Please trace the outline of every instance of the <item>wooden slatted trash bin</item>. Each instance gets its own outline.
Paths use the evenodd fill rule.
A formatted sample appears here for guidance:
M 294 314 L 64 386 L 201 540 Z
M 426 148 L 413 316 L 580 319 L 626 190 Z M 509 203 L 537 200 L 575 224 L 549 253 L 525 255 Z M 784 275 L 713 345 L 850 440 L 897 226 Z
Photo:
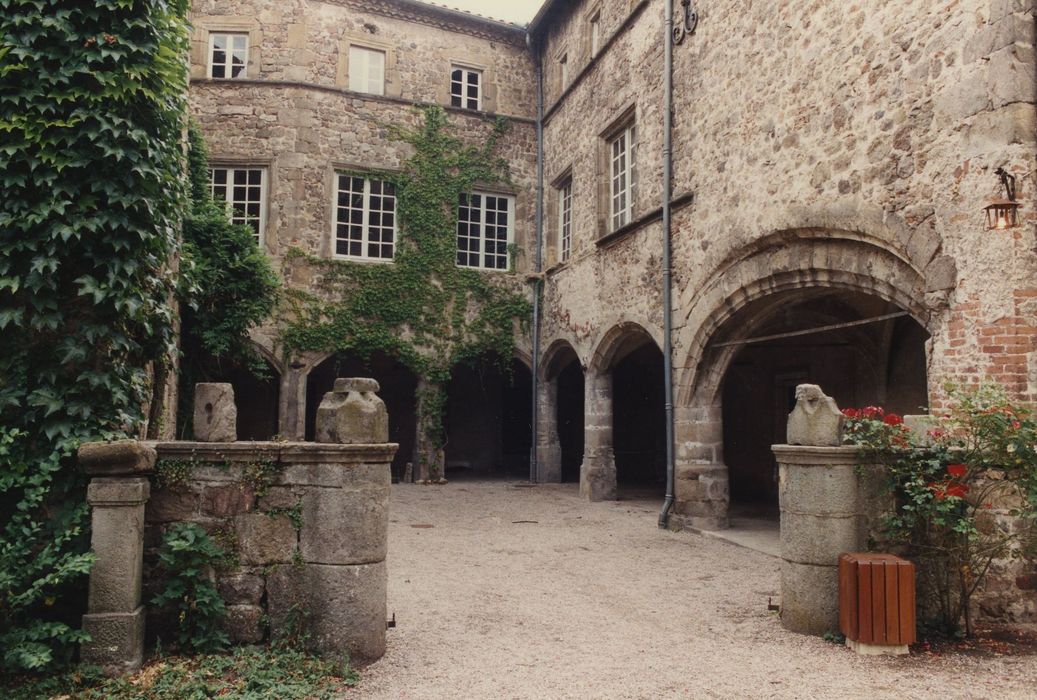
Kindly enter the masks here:
M 848 646 L 861 655 L 908 654 L 908 645 L 916 642 L 916 617 L 915 568 L 913 563 L 889 554 L 859 553 L 843 553 L 839 561 L 839 596 L 840 628 Z

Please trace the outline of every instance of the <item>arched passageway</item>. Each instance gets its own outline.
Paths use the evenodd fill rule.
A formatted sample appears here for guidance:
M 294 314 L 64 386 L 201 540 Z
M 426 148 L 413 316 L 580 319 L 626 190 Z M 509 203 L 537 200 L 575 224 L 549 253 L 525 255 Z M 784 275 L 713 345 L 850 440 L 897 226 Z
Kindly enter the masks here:
M 664 496 L 666 472 L 665 453 L 665 405 L 663 359 L 662 353 L 654 343 L 649 340 L 618 360 L 613 369 L 613 448 L 620 497 L 627 490 L 644 495 Z
M 376 353 L 366 359 L 343 353 L 330 357 L 311 370 L 307 378 L 306 407 L 306 440 L 314 440 L 317 410 L 325 394 L 331 391 L 337 378 L 350 377 L 367 377 L 375 379 L 380 385 L 379 395 L 385 403 L 389 416 L 389 440 L 400 445 L 392 464 L 392 474 L 394 481 L 402 478 L 407 463 L 414 459 L 416 428 L 416 401 L 417 377 L 404 365 L 382 353 Z
M 468 476 L 528 477 L 530 453 L 532 442 L 532 378 L 530 370 L 524 363 L 514 359 L 503 369 L 496 357 L 484 356 L 470 363 L 461 363 L 453 369 L 447 389 L 447 405 L 444 425 L 446 434 L 445 463 L 448 478 Z
M 752 303 L 722 328 L 717 338 L 718 351 L 723 352 L 726 343 L 771 336 L 785 336 L 741 345 L 727 345 L 728 358 L 720 392 L 723 441 L 722 456 L 728 471 L 732 516 L 777 517 L 778 496 L 777 467 L 770 446 L 785 442 L 786 417 L 795 405 L 795 386 L 804 383 L 818 384 L 842 406 L 880 405 L 899 413 L 920 413 L 927 406 L 926 331 L 909 315 L 861 325 L 846 325 L 899 312 L 900 308 L 875 296 L 844 290 L 813 288 L 774 294 Z M 830 326 L 843 326 L 803 335 L 787 334 Z
M 584 371 L 578 355 L 572 345 L 564 340 L 558 340 L 550 345 L 544 356 L 543 365 L 543 379 L 540 383 L 537 408 L 538 432 L 538 480 L 548 483 L 579 483 L 584 451 L 584 416 L 585 394 Z
M 276 368 L 269 362 L 262 358 L 258 372 L 249 368 L 235 367 L 227 368 L 210 381 L 230 383 L 233 387 L 237 414 L 237 435 L 239 440 L 251 440 L 264 441 L 273 439 L 279 433 L 279 417 L 278 412 L 280 392 L 280 378 Z
M 558 441 L 561 453 L 561 482 L 566 483 L 578 483 L 580 479 L 580 467 L 583 461 L 584 445 L 584 372 L 574 353 L 573 358 L 557 376 L 557 419 Z

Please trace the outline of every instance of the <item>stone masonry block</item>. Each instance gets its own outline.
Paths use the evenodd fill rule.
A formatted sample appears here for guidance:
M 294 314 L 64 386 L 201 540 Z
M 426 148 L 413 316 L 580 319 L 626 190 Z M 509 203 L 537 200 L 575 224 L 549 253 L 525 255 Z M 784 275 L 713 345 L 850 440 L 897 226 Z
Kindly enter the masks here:
M 845 418 L 832 398 L 825 395 L 819 386 L 806 384 L 797 387 L 796 392 L 797 403 L 788 420 L 787 435 L 788 444 L 795 445 L 835 446 L 842 444 L 842 431 Z
M 237 413 L 232 385 L 228 383 L 198 383 L 195 388 L 193 427 L 195 438 L 201 442 L 233 442 L 237 440 Z
M 316 428 L 316 441 L 323 443 L 352 444 L 371 444 L 388 442 L 388 414 L 384 403 L 376 394 L 380 387 L 374 379 L 336 379 L 334 390 L 325 395 L 317 411 Z
M 155 449 L 134 440 L 121 440 L 113 442 L 99 442 L 83 444 L 78 451 L 78 461 L 83 471 L 92 476 L 110 476 L 139 474 L 153 471 L 157 457 Z
M 239 484 L 208 485 L 203 489 L 201 502 L 203 513 L 221 518 L 247 513 L 252 510 L 255 499 L 254 491 L 248 485 L 237 483 Z
M 265 636 L 262 623 L 264 613 L 262 608 L 257 605 L 229 605 L 226 609 L 226 616 L 223 622 L 223 627 L 234 644 L 255 644 L 262 641 Z
M 143 660 L 145 614 L 142 605 L 131 612 L 121 613 L 88 614 L 83 616 L 83 629 L 92 639 L 88 642 L 84 642 L 81 647 L 81 661 L 85 664 L 99 666 L 109 675 L 113 676 L 134 672 L 140 668 Z
M 307 489 L 303 499 L 303 521 L 299 538 L 300 550 L 304 561 L 326 564 L 362 564 L 382 561 L 386 558 L 387 542 L 389 486 L 387 477 L 384 488 L 355 490 L 316 488 Z M 328 523 L 335 523 L 335 527 L 329 527 Z
M 221 576 L 218 581 L 218 591 L 227 605 L 260 605 L 265 588 L 263 577 L 255 574 L 239 573 L 234 575 Z
M 262 514 L 238 515 L 233 521 L 238 540 L 238 547 L 242 562 L 247 565 L 261 566 L 292 561 L 297 542 L 297 534 L 291 522 L 284 516 L 270 516 Z
M 188 487 L 169 488 L 157 489 L 152 495 L 147 504 L 146 511 L 146 518 L 148 522 L 175 522 L 192 520 L 198 517 L 200 502 L 200 494 Z

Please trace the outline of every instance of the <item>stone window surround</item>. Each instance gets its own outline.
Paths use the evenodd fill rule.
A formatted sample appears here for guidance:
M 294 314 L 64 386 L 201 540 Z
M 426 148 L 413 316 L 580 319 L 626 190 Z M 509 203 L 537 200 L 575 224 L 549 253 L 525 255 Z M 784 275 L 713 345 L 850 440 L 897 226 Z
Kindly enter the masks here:
M 510 209 L 511 213 L 508 231 L 508 245 L 520 247 L 519 232 L 519 223 L 525 213 L 524 204 L 520 199 L 518 188 L 503 187 L 498 183 L 488 183 L 480 181 L 472 184 L 469 193 L 499 197 L 507 197 L 510 201 Z M 518 267 L 517 263 L 513 264 L 509 251 L 508 267 L 504 268 L 489 268 L 481 266 L 458 266 L 463 268 L 488 273 L 505 273 L 513 271 Z
M 336 229 L 336 218 L 338 183 L 338 174 L 350 174 L 367 179 L 390 179 L 402 171 L 396 168 L 362 165 L 347 161 L 334 161 L 327 166 L 323 179 L 325 195 L 323 199 L 325 203 L 324 226 L 327 236 L 322 236 L 321 249 L 318 254 L 324 258 L 349 261 L 364 264 L 393 264 L 400 243 L 399 232 L 398 192 L 397 201 L 396 236 L 394 240 L 394 259 L 363 258 L 335 255 Z
M 360 255 L 341 254 L 337 253 L 338 197 L 340 193 L 339 176 L 349 176 L 363 179 L 365 183 L 363 209 L 365 215 L 369 212 L 370 182 L 375 181 L 386 182 L 385 171 L 374 173 L 353 168 L 337 169 L 333 178 L 332 199 L 332 212 L 331 217 L 332 225 L 329 251 L 332 258 L 342 260 L 381 264 L 389 264 L 393 263 L 399 242 L 398 199 L 398 194 L 393 193 L 393 236 L 392 249 L 393 255 L 389 257 L 382 257 L 372 256 L 367 253 L 366 244 L 369 232 L 369 227 L 367 223 L 363 223 L 362 251 Z
M 385 56 L 384 75 L 385 80 L 383 96 L 401 98 L 402 94 L 402 83 L 398 63 L 398 55 L 395 44 L 379 40 L 366 33 L 345 32 L 338 45 L 338 55 L 336 73 L 336 86 L 349 91 L 349 57 L 350 45 L 384 52 Z M 360 93 L 358 94 L 372 95 L 372 93 Z
M 545 238 L 547 254 L 548 267 L 556 267 L 569 264 L 561 259 L 561 221 L 560 200 L 562 188 L 568 183 L 571 187 L 574 183 L 572 164 L 562 170 L 560 174 L 553 179 L 550 185 L 554 192 L 547 200 L 545 215 L 547 224 Z M 570 262 L 573 258 L 575 250 L 575 218 L 571 218 L 571 225 L 573 233 L 570 244 Z M 575 190 L 573 188 L 571 198 L 571 210 L 575 212 Z
M 211 40 L 210 36 L 215 33 L 245 34 L 248 38 L 248 58 L 243 79 L 258 79 L 261 62 L 262 31 L 260 23 L 252 16 L 208 16 L 208 17 L 192 17 L 193 30 L 190 38 L 191 56 L 190 78 L 195 79 L 209 79 L 209 69 Z M 229 78 L 217 78 L 216 81 L 233 80 Z
M 457 53 L 449 56 L 449 62 L 443 72 L 443 78 L 436 92 L 436 101 L 443 106 L 453 109 L 462 109 L 469 112 L 476 111 L 490 113 L 497 113 L 497 76 L 492 64 L 482 57 L 467 53 Z M 480 85 L 481 101 L 479 110 L 451 107 L 451 73 L 456 68 L 480 71 L 481 75 Z
M 555 84 L 555 92 L 560 95 L 572 82 L 573 74 L 573 57 L 566 44 L 563 44 L 555 51 L 553 64 L 556 68 L 552 71 L 553 81 Z
M 227 168 L 232 169 L 259 169 L 263 171 L 263 177 L 261 197 L 261 221 L 258 244 L 261 251 L 266 252 L 270 249 L 269 242 L 271 238 L 271 220 L 270 211 L 273 174 L 272 162 L 268 159 L 259 159 L 239 157 L 228 157 L 210 156 L 209 169 Z
M 603 31 L 603 17 L 602 0 L 598 0 L 590 5 L 584 14 L 584 20 L 586 28 L 585 35 L 585 53 L 588 62 L 599 55 L 604 47 L 606 38 Z M 597 46 L 595 51 L 593 31 L 595 23 L 597 24 Z
M 208 33 L 209 39 L 209 45 L 206 53 L 207 77 L 214 80 L 230 80 L 247 78 L 247 72 L 249 61 L 249 36 L 247 32 L 219 32 L 213 31 Z M 216 50 L 215 42 L 217 37 L 225 37 L 227 45 L 224 51 L 226 60 L 219 66 L 224 70 L 224 75 L 220 76 L 213 75 L 218 65 L 214 58 Z M 238 39 L 243 37 L 245 41 L 244 52 L 244 61 L 241 72 L 237 77 L 233 73 L 235 67 L 234 56 L 237 49 L 235 45 Z
M 597 141 L 595 165 L 597 194 L 596 201 L 596 222 L 599 239 L 615 231 L 611 225 L 611 143 L 618 135 L 629 127 L 637 125 L 637 102 L 631 103 L 620 109 L 617 114 L 599 134 Z M 630 203 L 630 214 L 628 223 L 637 219 L 638 214 L 637 207 L 637 140 L 628 154 L 631 160 Z

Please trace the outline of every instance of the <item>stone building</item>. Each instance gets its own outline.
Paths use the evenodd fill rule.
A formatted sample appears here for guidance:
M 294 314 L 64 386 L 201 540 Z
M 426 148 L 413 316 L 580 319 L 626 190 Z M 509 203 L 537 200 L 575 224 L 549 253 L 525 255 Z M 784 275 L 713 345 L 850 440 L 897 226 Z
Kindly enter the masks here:
M 523 338 L 514 381 L 457 375 L 451 385 L 447 466 L 521 472 L 533 434 L 538 479 L 578 481 L 586 498 L 609 499 L 628 486 L 663 492 L 666 461 L 664 374 L 664 209 L 669 209 L 672 252 L 672 369 L 676 481 L 671 523 L 705 529 L 726 528 L 732 508 L 771 509 L 777 498 L 770 444 L 779 441 L 797 383 L 819 383 L 844 406 L 875 404 L 910 414 L 941 405 L 944 381 L 997 380 L 1021 400 L 1037 399 L 1037 256 L 1035 252 L 1035 110 L 1034 3 L 1030 0 L 898 0 L 882 3 L 826 3 L 809 0 L 757 3 L 726 0 L 693 3 L 698 27 L 673 48 L 672 148 L 667 153 L 664 126 L 666 19 L 662 0 L 548 0 L 528 28 L 409 0 L 195 0 L 191 105 L 209 140 L 218 177 L 256 179 L 253 211 L 261 246 L 277 261 L 293 245 L 318 255 L 334 256 L 332 203 L 339 171 L 396 168 L 403 155 L 379 124 L 415 118 L 411 104 L 442 104 L 458 130 L 485 133 L 488 115 L 506 115 L 515 125 L 501 147 L 512 168 L 514 189 L 494 192 L 514 208 L 508 238 L 519 246 L 518 273 L 544 273 L 538 340 Z M 273 326 L 255 335 L 279 378 L 275 386 L 254 389 L 268 431 L 297 438 L 337 369 L 361 369 L 359 360 L 317 356 L 281 357 Z M 413 377 L 400 379 L 389 358 L 379 358 L 382 385 L 397 386 L 388 400 L 404 455 L 414 446 Z M 1017 177 L 1019 226 L 989 230 L 983 207 L 1003 194 L 998 167 Z M 666 158 L 674 171 L 668 207 L 662 206 Z M 538 165 L 543 167 L 543 212 L 538 229 Z M 532 414 L 532 385 L 536 386 L 536 425 L 514 428 Z M 684 28 L 686 3 L 675 2 L 674 24 Z M 542 157 L 538 159 L 538 113 L 542 115 Z

